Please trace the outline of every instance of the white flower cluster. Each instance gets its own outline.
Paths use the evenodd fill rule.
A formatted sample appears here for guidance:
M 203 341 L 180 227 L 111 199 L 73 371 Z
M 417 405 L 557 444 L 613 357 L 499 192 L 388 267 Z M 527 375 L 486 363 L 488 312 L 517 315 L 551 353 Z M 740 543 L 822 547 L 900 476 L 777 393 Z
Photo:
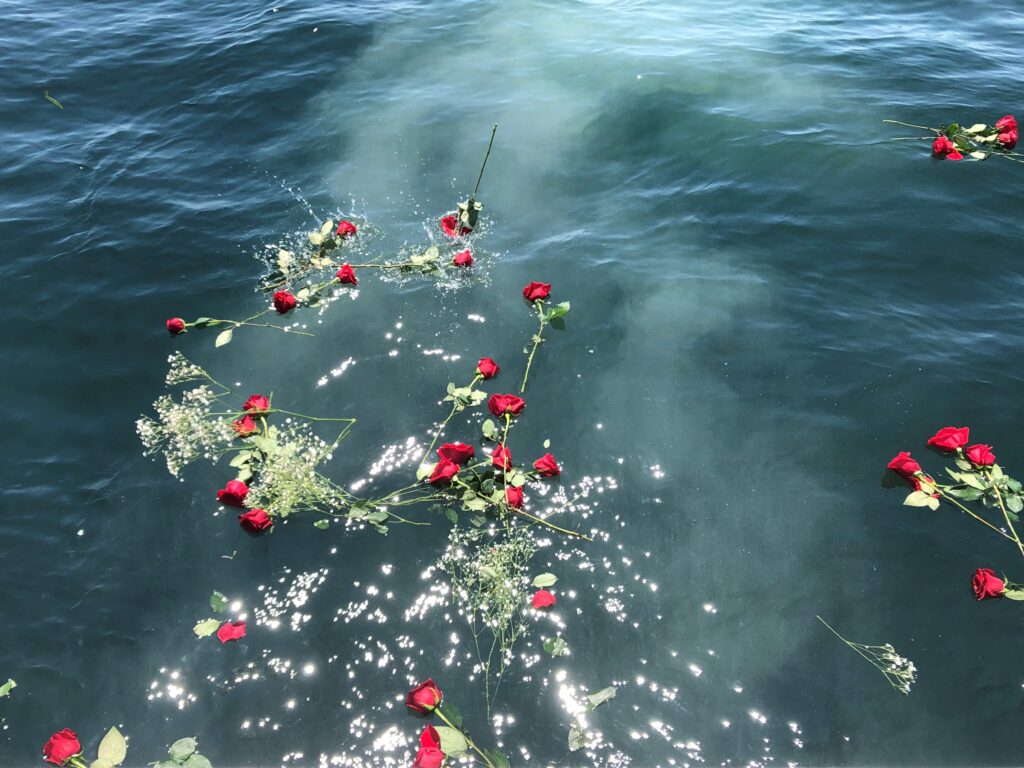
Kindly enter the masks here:
M 905 695 L 909 694 L 911 686 L 916 682 L 916 668 L 912 661 L 898 654 L 892 645 L 887 643 L 881 647 L 876 655 L 882 665 L 881 669 L 897 691 Z
M 230 447 L 235 435 L 230 418 L 222 418 L 211 415 L 213 405 L 219 398 L 208 385 L 202 385 L 183 393 L 180 404 L 168 395 L 161 396 L 154 404 L 157 418 L 143 417 L 137 421 L 137 430 L 144 446 L 146 455 L 153 455 L 161 451 L 165 454 L 168 470 L 176 478 L 185 466 L 200 457 L 216 461 Z
M 188 360 L 182 353 L 176 351 L 168 357 L 169 368 L 164 382 L 169 386 L 200 380 L 211 380 L 209 374 L 201 367 Z

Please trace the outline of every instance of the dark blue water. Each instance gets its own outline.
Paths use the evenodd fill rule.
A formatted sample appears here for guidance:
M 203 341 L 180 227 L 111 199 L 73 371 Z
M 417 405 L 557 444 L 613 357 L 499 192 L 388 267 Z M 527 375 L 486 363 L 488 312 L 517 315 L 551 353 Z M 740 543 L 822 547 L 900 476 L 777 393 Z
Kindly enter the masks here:
M 0 765 L 31 765 L 51 731 L 71 726 L 91 750 L 112 723 L 131 737 L 130 765 L 159 759 L 170 740 L 195 734 L 216 766 L 405 766 L 419 725 L 400 704 L 409 683 L 433 674 L 483 743 L 500 743 L 515 765 L 1012 765 L 1021 762 L 1018 604 L 973 602 L 966 583 L 978 565 L 1024 580 L 1014 548 L 948 512 L 905 508 L 878 478 L 897 449 L 918 450 L 938 426 L 968 424 L 1011 473 L 1024 462 L 1018 419 L 1024 354 L 1019 169 L 1014 163 L 931 163 L 925 146 L 887 140 L 905 133 L 881 120 L 987 122 L 1021 110 L 1024 16 L 1014 2 L 720 3 L 624 2 L 128 3 L 121 0 L 57 5 L 12 1 L 0 7 L 2 262 L 5 438 L 0 459 L 0 677 L 20 684 L 1 704 Z M 379 537 L 292 524 L 254 540 L 211 500 L 226 471 L 198 466 L 178 482 L 142 454 L 133 422 L 162 393 L 167 354 L 177 347 L 244 391 L 268 391 L 310 413 L 357 414 L 361 422 L 331 466 L 337 479 L 361 477 L 387 446 L 423 437 L 442 414 L 438 395 L 483 353 L 519 367 L 532 322 L 517 292 L 530 279 L 546 280 L 574 304 L 568 327 L 541 350 L 518 440 L 531 447 L 548 437 L 565 468 L 564 485 L 592 487 L 592 520 L 609 538 L 580 548 L 557 541 L 537 555 L 537 568 L 561 573 L 559 615 L 573 654 L 551 661 L 531 642 L 488 723 L 450 610 L 414 610 L 431 586 L 421 575 L 444 546 L 446 526 Z M 242 317 L 260 309 L 258 256 L 340 213 L 366 222 L 366 253 L 386 253 L 436 237 L 432 222 L 471 187 L 491 123 L 501 124 L 482 193 L 489 217 L 473 281 L 363 281 L 357 302 L 334 305 L 307 340 L 256 330 L 215 351 L 209 334 L 168 341 L 164 317 Z M 919 667 L 919 681 L 906 699 L 815 622 L 819 613 L 855 640 L 892 643 Z M 250 637 L 231 646 L 191 636 L 214 588 L 241 602 Z M 565 758 L 573 695 L 617 683 L 619 696 L 587 719 L 602 742 Z

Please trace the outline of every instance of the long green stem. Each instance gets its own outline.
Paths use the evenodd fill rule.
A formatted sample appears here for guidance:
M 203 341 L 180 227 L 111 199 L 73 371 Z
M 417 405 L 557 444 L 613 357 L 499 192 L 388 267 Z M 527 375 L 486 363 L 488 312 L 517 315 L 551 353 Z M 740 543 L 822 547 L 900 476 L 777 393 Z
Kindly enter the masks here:
M 584 540 L 589 542 L 594 540 L 592 538 L 578 532 L 563 528 L 543 519 L 530 514 L 522 510 L 516 510 L 516 514 L 520 515 L 536 523 L 558 532 L 564 535 Z
M 942 133 L 938 129 L 926 126 L 917 125 L 895 120 L 888 119 L 884 119 L 883 123 L 899 125 L 901 126 L 931 131 L 937 134 Z
M 470 748 L 478 754 L 484 761 L 489 768 L 496 768 L 493 763 L 488 757 L 475 743 L 466 731 L 456 726 L 448 719 L 440 708 L 436 708 L 432 711 L 438 715 L 445 724 L 462 734 Z
M 1023 558 L 1024 556 L 1024 546 L 1014 527 L 1008 512 L 1005 506 L 1000 492 L 997 485 L 992 481 L 990 476 L 990 482 L 1005 520 L 1012 534 L 1013 539 L 1016 543 Z
M 533 344 L 529 354 L 527 365 L 524 374 L 520 389 L 520 394 L 525 393 L 528 378 L 530 370 L 537 348 L 541 344 L 543 339 L 542 335 L 546 323 L 543 306 L 543 300 L 538 299 L 534 303 L 538 311 L 539 325 L 538 330 L 533 339 Z
M 494 139 L 498 125 L 495 123 L 492 129 L 492 132 L 486 153 L 478 177 L 471 200 L 475 200 L 484 172 L 493 144 Z
M 989 528 L 1003 537 L 1013 541 L 1013 537 L 996 527 L 986 520 L 970 510 L 954 498 L 946 493 L 942 487 L 935 486 L 943 499 L 951 503 L 963 512 Z

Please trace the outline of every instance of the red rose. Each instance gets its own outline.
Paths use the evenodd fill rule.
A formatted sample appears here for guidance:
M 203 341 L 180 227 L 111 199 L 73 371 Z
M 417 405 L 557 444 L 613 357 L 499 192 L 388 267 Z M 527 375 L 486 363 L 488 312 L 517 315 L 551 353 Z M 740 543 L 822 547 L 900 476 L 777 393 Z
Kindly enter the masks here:
M 518 416 L 522 411 L 525 406 L 525 401 L 520 397 L 510 394 L 493 394 L 488 401 L 488 407 L 493 416 L 500 417 L 508 414 L 514 416 Z
M 902 451 L 888 463 L 887 467 L 903 478 L 909 480 L 913 479 L 914 475 L 922 470 L 919 464 L 908 452 Z
M 255 508 L 247 511 L 239 516 L 240 525 L 245 529 L 251 532 L 259 532 L 273 527 L 273 522 L 265 510 L 259 508 Z
M 246 623 L 242 621 L 225 622 L 218 630 L 216 634 L 221 643 L 225 644 L 232 641 L 236 641 L 246 636 Z
M 547 299 L 551 290 L 551 285 L 540 282 L 531 282 L 525 287 L 522 292 L 525 299 L 530 302 Z
M 441 457 L 440 461 L 436 464 L 434 469 L 429 478 L 428 482 L 432 484 L 437 484 L 448 485 L 457 474 L 459 470 L 459 465 L 447 458 Z
M 285 314 L 295 308 L 297 301 L 294 295 L 287 291 L 278 291 L 273 296 L 273 303 L 274 307 L 279 314 Z
M 547 453 L 533 463 L 533 466 L 540 476 L 549 477 L 560 475 L 560 468 L 555 459 L 551 453 Z
M 1009 130 L 998 133 L 997 139 L 1005 150 L 1010 150 L 1014 149 L 1018 140 L 1018 131 L 1016 127 Z
M 518 509 L 521 507 L 523 500 L 523 491 L 521 487 L 511 486 L 506 487 L 506 502 L 513 508 Z
M 999 131 L 1012 130 L 1016 130 L 1018 127 L 1015 117 L 1011 115 L 1007 115 L 997 121 L 996 122 L 994 127 Z
M 243 410 L 255 414 L 260 414 L 269 411 L 270 407 L 270 403 L 268 398 L 259 394 L 254 394 L 247 399 L 243 406 Z
M 416 756 L 413 768 L 440 768 L 446 757 L 442 750 L 439 733 L 433 725 L 426 725 L 420 737 L 420 743 L 421 747 Z
M 406 699 L 406 706 L 420 714 L 428 714 L 441 704 L 443 697 L 442 693 L 433 680 L 428 678 L 425 682 L 421 683 L 417 686 L 408 692 Z
M 990 445 L 980 444 L 976 444 L 967 448 L 965 452 L 967 459 L 977 466 L 988 466 L 995 463 L 995 457 Z
M 946 427 L 941 429 L 932 437 L 927 440 L 927 445 L 938 448 L 944 451 L 950 452 L 962 447 L 968 442 L 969 436 L 969 427 Z
M 237 480 L 232 480 L 227 483 L 225 487 L 217 492 L 217 499 L 223 504 L 229 506 L 240 507 L 244 507 L 244 499 L 248 492 L 248 488 L 244 482 Z
M 336 276 L 340 283 L 345 284 L 358 285 L 358 280 L 355 275 L 354 271 L 350 264 L 344 263 L 340 268 L 336 275 Z
M 471 251 L 468 249 L 456 254 L 453 258 L 453 264 L 458 267 L 471 267 L 474 262 Z
M 246 437 L 253 434 L 258 431 L 258 427 L 250 415 L 246 415 L 241 418 L 234 421 L 232 425 L 235 432 L 241 437 Z
M 357 233 L 357 226 L 346 220 L 340 221 L 334 235 L 344 238 Z
M 457 230 L 457 219 L 455 215 L 446 215 L 440 219 L 440 224 L 443 231 L 446 235 L 453 238 L 455 237 L 467 235 L 472 232 L 472 227 L 463 226 Z
M 972 589 L 977 600 L 980 601 L 991 598 L 1001 597 L 1005 589 L 1004 581 L 998 577 L 990 568 L 980 568 L 975 571 L 972 580 Z
M 534 594 L 532 600 L 532 606 L 536 609 L 546 609 L 554 606 L 557 602 L 555 596 L 548 590 L 541 589 Z
M 506 447 L 500 446 L 492 452 L 492 465 L 503 470 L 509 470 L 512 466 L 512 460 L 510 450 Z
M 170 335 L 175 336 L 185 332 L 185 323 L 182 318 L 174 317 L 166 320 L 166 328 Z
M 493 359 L 486 357 L 480 359 L 476 371 L 485 381 L 496 377 L 500 371 L 500 367 Z
M 437 452 L 440 457 L 460 465 L 465 463 L 474 457 L 475 453 L 474 447 L 460 442 L 461 443 L 447 443 L 442 445 Z
M 53 734 L 43 747 L 42 753 L 46 762 L 58 765 L 63 765 L 72 757 L 82 752 L 81 745 L 75 732 L 67 728 Z
M 963 156 L 957 149 L 955 144 L 951 140 L 945 136 L 939 136 L 934 141 L 932 147 L 933 156 L 939 159 L 961 160 Z

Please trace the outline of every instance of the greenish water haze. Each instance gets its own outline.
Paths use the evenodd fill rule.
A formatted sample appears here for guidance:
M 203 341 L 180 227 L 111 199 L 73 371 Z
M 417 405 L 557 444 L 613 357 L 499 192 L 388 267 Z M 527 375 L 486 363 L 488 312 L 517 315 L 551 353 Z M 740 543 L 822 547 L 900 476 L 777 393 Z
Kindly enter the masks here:
M 359 479 L 391 446 L 422 438 L 443 414 L 437 400 L 484 353 L 498 359 L 515 382 L 533 321 L 518 292 L 529 279 L 545 280 L 574 305 L 567 327 L 540 350 L 515 451 L 529 455 L 550 437 L 566 487 L 592 488 L 593 523 L 609 537 L 581 548 L 555 541 L 537 555 L 537 569 L 560 573 L 558 612 L 540 622 L 497 706 L 499 736 L 514 765 L 897 765 L 1018 765 L 1018 605 L 973 602 L 968 577 L 980 565 L 1024 581 L 1014 548 L 947 512 L 900 508 L 902 493 L 880 487 L 883 466 L 901 448 L 929 457 L 922 443 L 938 426 L 967 424 L 1011 472 L 1024 464 L 1019 418 L 1024 308 L 1020 299 L 1020 171 L 1013 163 L 937 164 L 881 120 L 989 122 L 1020 110 L 1023 16 L 1012 2 L 722 3 L 623 2 L 129 3 L 116 0 L 54 7 L 15 1 L 0 9 L 4 186 L 0 187 L 5 371 L 0 533 L 0 678 L 19 685 L 0 705 L 0 765 L 31 765 L 50 732 L 70 726 L 93 744 L 115 722 L 130 736 L 132 765 L 157 758 L 172 739 L 195 734 L 216 766 L 406 766 L 419 725 L 400 704 L 409 682 L 434 675 L 482 742 L 493 743 L 450 618 L 423 574 L 445 542 L 445 526 L 355 537 L 294 523 L 258 540 L 246 537 L 212 499 L 228 470 L 197 467 L 180 484 L 142 456 L 132 422 L 161 393 L 167 353 L 178 347 L 247 393 L 267 390 L 305 412 L 360 417 L 331 474 Z M 257 255 L 339 213 L 367 220 L 365 252 L 386 252 L 437 237 L 433 221 L 471 187 L 492 123 L 501 124 L 481 194 L 488 216 L 472 281 L 361 283 L 357 302 L 338 302 L 308 340 L 252 330 L 216 352 L 209 334 L 168 341 L 162 322 L 168 315 L 242 317 L 259 309 Z M 917 664 L 920 680 L 905 700 L 816 621 L 818 613 L 851 640 L 892 644 Z M 604 740 L 594 750 L 565 758 L 569 692 L 619 684 L 618 696 L 590 718 Z M 241 602 L 251 627 L 246 641 L 225 647 L 190 636 L 214 588 Z M 561 621 L 572 655 L 554 662 L 538 652 L 537 639 Z

